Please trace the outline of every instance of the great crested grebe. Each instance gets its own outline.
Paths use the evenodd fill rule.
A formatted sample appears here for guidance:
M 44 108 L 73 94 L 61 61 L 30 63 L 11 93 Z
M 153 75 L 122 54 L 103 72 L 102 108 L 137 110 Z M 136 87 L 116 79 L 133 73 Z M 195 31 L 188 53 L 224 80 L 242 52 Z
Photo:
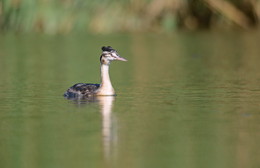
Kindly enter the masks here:
M 87 97 L 95 95 L 105 95 L 103 96 L 115 95 L 115 92 L 110 80 L 109 73 L 109 66 L 111 62 L 112 61 L 116 60 L 123 61 L 127 61 L 127 60 L 119 55 L 116 50 L 111 47 L 112 46 L 106 46 L 108 47 L 103 46 L 102 49 L 102 55 L 100 56 L 101 70 L 101 84 L 80 83 L 78 83 L 69 88 L 64 94 L 65 97 L 69 98 L 73 98 L 77 97 L 78 98 L 83 97 Z

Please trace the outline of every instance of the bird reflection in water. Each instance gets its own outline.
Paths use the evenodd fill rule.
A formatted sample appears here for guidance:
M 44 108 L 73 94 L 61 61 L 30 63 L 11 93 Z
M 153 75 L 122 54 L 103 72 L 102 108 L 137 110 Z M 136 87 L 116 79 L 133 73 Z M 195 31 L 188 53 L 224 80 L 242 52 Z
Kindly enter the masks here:
M 114 96 L 98 96 L 97 98 L 101 108 L 102 118 L 102 126 L 103 144 L 105 157 L 107 158 L 112 154 L 113 154 L 112 148 L 117 142 L 117 135 L 115 118 L 112 114 L 113 102 L 115 98 Z
M 117 143 L 117 137 L 116 124 L 115 115 L 114 117 L 112 111 L 114 100 L 115 100 L 115 96 L 90 96 L 92 97 L 79 98 L 68 99 L 75 104 L 80 107 L 86 105 L 96 103 L 98 103 L 100 107 L 100 111 L 102 115 L 102 128 L 103 146 L 105 158 L 107 159 L 112 156 L 111 155 L 115 154 L 113 150 L 112 152 L 113 146 L 115 146 Z

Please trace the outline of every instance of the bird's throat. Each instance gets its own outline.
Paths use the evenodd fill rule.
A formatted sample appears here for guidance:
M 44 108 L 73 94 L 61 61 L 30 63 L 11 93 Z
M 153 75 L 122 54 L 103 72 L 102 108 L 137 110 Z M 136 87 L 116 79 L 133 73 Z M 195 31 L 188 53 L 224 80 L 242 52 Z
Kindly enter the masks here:
M 115 95 L 115 92 L 111 83 L 110 77 L 109 74 L 109 65 L 101 64 L 101 85 L 97 93 L 97 95 Z

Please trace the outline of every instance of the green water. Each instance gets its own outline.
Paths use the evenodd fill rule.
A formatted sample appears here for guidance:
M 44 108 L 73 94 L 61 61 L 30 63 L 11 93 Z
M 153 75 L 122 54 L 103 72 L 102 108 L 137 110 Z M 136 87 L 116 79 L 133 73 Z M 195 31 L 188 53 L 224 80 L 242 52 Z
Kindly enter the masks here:
M 260 33 L 208 33 L 200 32 L 198 33 L 183 33 L 167 35 L 133 34 L 123 35 L 78 35 L 58 36 L 5 34 L 0 37 L 0 168 L 81 168 L 85 167 L 92 168 L 187 168 L 191 167 L 202 168 L 255 168 L 260 167 L 260 123 L 260 46 Z M 126 62 L 112 62 L 110 73 L 114 87 L 117 93 L 117 97 L 100 97 L 93 101 L 73 101 L 67 100 L 62 97 L 63 92 L 73 84 L 80 82 L 99 82 L 99 65 L 100 47 L 104 45 L 110 45 L 117 49 L 120 55 L 130 61 Z

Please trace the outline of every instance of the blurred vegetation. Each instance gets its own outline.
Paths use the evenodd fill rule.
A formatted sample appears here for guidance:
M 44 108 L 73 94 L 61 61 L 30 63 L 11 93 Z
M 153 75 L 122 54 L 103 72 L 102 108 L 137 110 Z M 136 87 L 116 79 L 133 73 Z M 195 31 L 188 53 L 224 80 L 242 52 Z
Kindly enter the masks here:
M 119 1 L 115 0 L 29 0 L 0 0 L 0 23 L 1 31 L 36 32 L 40 32 L 53 34 L 58 33 L 67 33 L 73 31 L 87 31 L 97 33 L 124 32 L 135 32 L 154 31 L 158 32 L 167 31 L 174 31 L 178 29 L 182 29 L 186 30 L 223 28 L 234 29 L 250 29 L 258 27 L 260 15 L 260 0 L 123 0 Z

